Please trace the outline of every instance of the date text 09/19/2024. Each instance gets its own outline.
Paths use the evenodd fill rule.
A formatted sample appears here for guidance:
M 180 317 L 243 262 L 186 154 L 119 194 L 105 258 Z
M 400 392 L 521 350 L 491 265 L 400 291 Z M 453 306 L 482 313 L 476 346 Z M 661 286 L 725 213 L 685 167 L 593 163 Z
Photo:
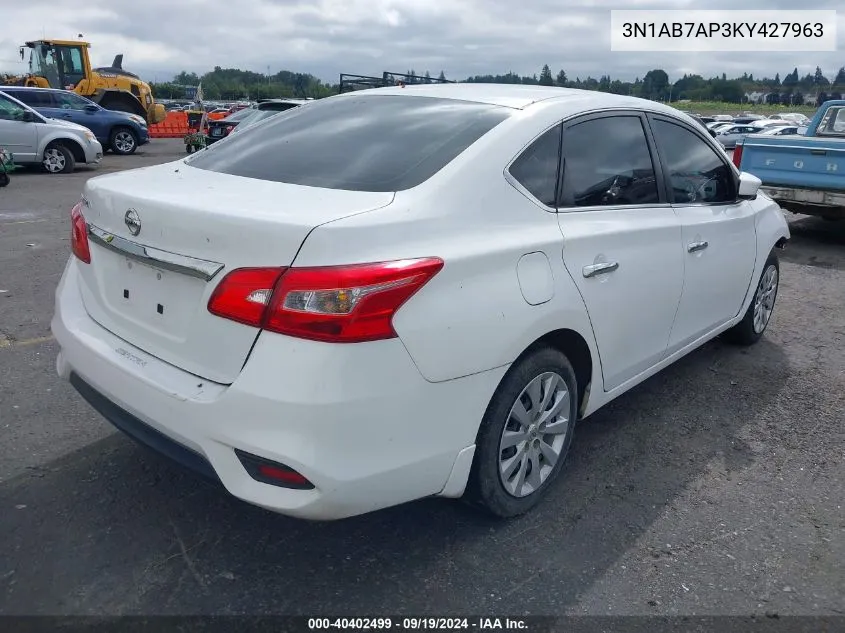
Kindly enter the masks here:
M 354 617 L 350 618 L 308 618 L 308 630 L 372 630 L 376 631 L 399 630 L 527 630 L 531 628 L 526 620 L 521 618 L 495 617 L 405 617 L 399 618 L 377 617 Z

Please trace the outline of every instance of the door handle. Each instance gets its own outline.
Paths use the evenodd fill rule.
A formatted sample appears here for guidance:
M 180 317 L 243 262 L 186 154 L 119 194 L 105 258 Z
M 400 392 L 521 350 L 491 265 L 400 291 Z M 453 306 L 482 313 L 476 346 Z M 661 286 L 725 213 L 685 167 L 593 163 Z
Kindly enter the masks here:
M 692 253 L 706 249 L 709 245 L 707 241 L 699 241 L 695 242 L 688 243 L 688 252 Z
M 590 278 L 602 274 L 606 274 L 617 270 L 619 266 L 618 262 L 608 262 L 604 263 L 600 263 L 586 266 L 583 266 L 582 273 L 585 278 Z

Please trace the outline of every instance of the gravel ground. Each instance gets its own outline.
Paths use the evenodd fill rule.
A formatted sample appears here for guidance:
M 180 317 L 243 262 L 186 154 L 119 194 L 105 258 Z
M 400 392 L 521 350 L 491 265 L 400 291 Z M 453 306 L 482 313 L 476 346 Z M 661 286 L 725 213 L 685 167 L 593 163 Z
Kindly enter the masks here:
M 56 348 L 49 331 L 54 289 L 68 255 L 69 212 L 85 179 L 95 174 L 176 159 L 184 151 L 179 141 L 157 140 L 130 158 L 108 155 L 99 169 L 60 177 L 18 172 L 0 196 L 0 544 L 0 614 L 232 614 L 417 613 L 683 615 L 845 615 L 845 350 L 845 225 L 790 215 L 794 239 L 783 256 L 781 290 L 771 327 L 761 344 L 742 351 L 715 340 L 614 402 L 579 427 L 566 470 L 545 503 L 529 516 L 497 524 L 452 501 L 428 500 L 336 523 L 306 523 L 278 516 L 239 502 L 118 435 L 54 374 Z

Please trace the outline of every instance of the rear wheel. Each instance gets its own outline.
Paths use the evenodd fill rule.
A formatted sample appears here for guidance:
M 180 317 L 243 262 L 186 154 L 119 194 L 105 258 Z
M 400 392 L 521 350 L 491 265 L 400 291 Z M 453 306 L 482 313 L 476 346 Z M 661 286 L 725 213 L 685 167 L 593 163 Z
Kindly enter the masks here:
M 75 167 L 75 160 L 71 151 L 62 144 L 53 142 L 45 150 L 42 162 L 43 169 L 51 174 L 64 173 L 72 173 Z
M 482 421 L 476 444 L 476 452 L 465 499 L 500 517 L 512 517 L 525 513 L 537 505 L 560 472 L 571 443 L 578 410 L 577 386 L 574 370 L 564 354 L 552 348 L 539 348 L 519 360 L 506 374 L 493 397 Z
M 126 127 L 119 127 L 112 130 L 109 141 L 110 148 L 117 154 L 126 155 L 134 153 L 138 146 L 138 141 L 133 131 Z
M 767 327 L 773 313 L 779 285 L 779 261 L 776 254 L 772 252 L 767 259 L 755 290 L 754 296 L 742 320 L 737 325 L 725 332 L 725 339 L 735 344 L 747 346 L 755 343 L 761 338 Z

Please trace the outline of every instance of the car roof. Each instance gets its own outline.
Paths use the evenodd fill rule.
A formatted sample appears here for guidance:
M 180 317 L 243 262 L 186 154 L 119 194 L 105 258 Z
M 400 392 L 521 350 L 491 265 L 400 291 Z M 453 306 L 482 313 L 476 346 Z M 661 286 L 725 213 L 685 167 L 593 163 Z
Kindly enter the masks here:
M 396 87 L 375 88 L 344 93 L 333 98 L 348 98 L 354 96 L 376 97 L 386 95 L 401 95 L 450 99 L 521 109 L 542 101 L 554 100 L 560 103 L 571 102 L 573 111 L 593 109 L 632 108 L 676 115 L 684 114 L 675 108 L 645 99 L 595 91 L 545 86 L 472 83 L 456 83 L 454 84 L 427 84 Z

